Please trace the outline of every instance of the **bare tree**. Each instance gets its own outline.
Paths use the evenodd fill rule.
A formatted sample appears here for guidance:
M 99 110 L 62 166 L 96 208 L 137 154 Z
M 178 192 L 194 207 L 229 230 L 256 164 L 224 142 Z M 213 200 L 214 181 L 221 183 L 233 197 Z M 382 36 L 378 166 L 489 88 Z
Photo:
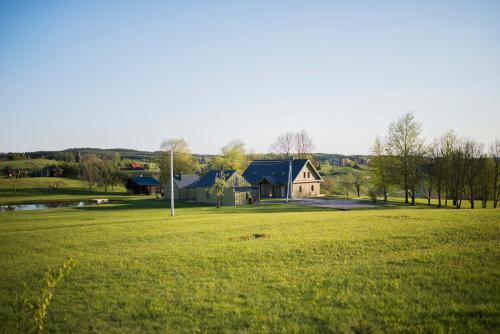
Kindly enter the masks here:
M 312 139 L 307 133 L 305 130 L 302 130 L 295 134 L 295 148 L 297 153 L 297 157 L 300 159 L 304 159 L 309 157 L 312 152 L 313 148 L 314 150 L 314 145 Z
M 415 121 L 413 113 L 406 113 L 399 119 L 391 124 L 389 128 L 388 142 L 393 155 L 398 158 L 402 183 L 401 185 L 405 192 L 405 203 L 409 204 L 409 194 L 412 193 L 412 204 L 415 204 L 415 191 L 419 175 L 417 166 L 419 158 L 423 151 L 423 142 L 420 137 L 421 131 L 421 124 Z
M 95 154 L 90 154 L 85 156 L 82 160 L 82 177 L 88 184 L 89 188 L 89 192 L 92 193 L 93 186 L 96 184 L 98 178 L 99 166 L 99 160 Z
M 290 158 L 294 147 L 295 134 L 291 132 L 285 132 L 280 135 L 271 146 L 271 149 L 270 147 L 271 152 L 276 154 L 286 159 Z

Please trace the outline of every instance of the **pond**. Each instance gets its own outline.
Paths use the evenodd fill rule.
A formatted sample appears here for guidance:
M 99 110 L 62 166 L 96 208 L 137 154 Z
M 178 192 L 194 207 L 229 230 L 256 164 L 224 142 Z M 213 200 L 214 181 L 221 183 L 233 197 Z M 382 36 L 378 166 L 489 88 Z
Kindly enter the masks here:
M 78 207 L 95 206 L 99 203 L 96 201 L 77 201 L 75 202 L 64 202 L 42 203 L 29 204 L 7 205 L 0 205 L 0 212 L 7 211 L 17 211 L 38 210 L 57 208 L 61 208 Z

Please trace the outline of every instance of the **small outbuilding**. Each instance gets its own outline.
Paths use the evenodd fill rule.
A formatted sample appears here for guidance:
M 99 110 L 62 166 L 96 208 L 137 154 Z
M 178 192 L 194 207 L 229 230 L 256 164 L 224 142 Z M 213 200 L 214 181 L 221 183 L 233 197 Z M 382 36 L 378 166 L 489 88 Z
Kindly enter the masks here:
M 174 184 L 174 200 L 196 200 L 196 193 L 195 188 L 189 188 L 189 186 L 193 184 L 199 180 L 200 176 L 196 174 L 184 175 L 180 174 L 175 176 L 173 180 Z M 165 199 L 171 199 L 170 182 L 168 182 L 164 187 Z
M 259 197 L 258 188 L 251 186 L 241 174 L 234 170 L 223 171 L 211 170 L 196 182 L 187 187 L 191 189 L 189 190 L 195 192 L 195 198 L 196 202 L 205 203 L 216 204 L 218 200 L 217 196 L 210 191 L 219 173 L 223 173 L 226 181 L 226 186 L 222 200 L 222 205 L 240 205 L 251 204 L 259 201 Z
M 138 195 L 146 194 L 144 195 L 161 194 L 161 185 L 159 181 L 152 177 L 137 176 L 139 177 L 132 177 L 128 179 L 126 187 L 130 194 L 140 194 Z
M 49 177 L 63 177 L 63 169 L 57 166 L 51 166 L 46 168 L 46 176 Z

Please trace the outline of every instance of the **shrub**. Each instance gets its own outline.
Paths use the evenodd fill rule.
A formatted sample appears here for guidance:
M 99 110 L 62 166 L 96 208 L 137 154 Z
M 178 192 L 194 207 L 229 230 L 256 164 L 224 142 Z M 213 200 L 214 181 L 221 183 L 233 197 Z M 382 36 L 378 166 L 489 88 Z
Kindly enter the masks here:
M 39 293 L 34 302 L 32 302 L 26 297 L 17 298 L 17 304 L 20 311 L 20 322 L 18 323 L 18 327 L 21 331 L 35 333 L 39 334 L 43 332 L 45 319 L 47 314 L 47 311 L 53 296 L 53 291 L 58 282 L 66 276 L 74 267 L 76 263 L 73 259 L 68 258 L 58 270 L 54 272 L 50 270 L 45 272 L 43 280 L 43 285 Z
M 370 188 L 368 191 L 368 195 L 370 199 L 372 202 L 376 202 L 377 201 L 377 197 L 378 193 L 377 192 L 374 188 Z

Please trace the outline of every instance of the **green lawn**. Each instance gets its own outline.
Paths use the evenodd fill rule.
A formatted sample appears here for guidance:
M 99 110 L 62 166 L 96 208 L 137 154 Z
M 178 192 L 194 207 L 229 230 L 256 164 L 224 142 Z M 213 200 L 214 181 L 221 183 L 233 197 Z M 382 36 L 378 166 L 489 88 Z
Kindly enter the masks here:
M 76 260 L 76 268 L 56 286 L 46 320 L 46 332 L 93 333 L 161 332 L 168 333 L 226 332 L 337 333 L 395 333 L 494 333 L 500 328 L 500 210 L 415 209 L 411 208 L 353 211 L 339 211 L 282 205 L 263 205 L 217 208 L 202 206 L 179 207 L 174 218 L 169 217 L 166 203 L 155 200 L 132 200 L 118 204 L 82 208 L 0 213 L 0 272 L 0 323 L 4 332 L 15 332 L 18 310 L 15 304 L 15 294 L 33 298 L 40 288 L 43 275 L 47 268 L 57 269 L 68 256 Z
M 9 179 L 6 178 L 0 179 L 0 204 L 35 203 L 42 202 L 65 201 L 72 201 L 98 198 L 121 199 L 130 199 L 123 185 L 117 186 L 112 190 L 109 186 L 107 194 L 102 187 L 95 187 L 92 193 L 89 192 L 87 183 L 81 180 L 65 178 L 39 177 L 33 177 L 31 178 Z M 58 189 L 53 189 L 55 184 Z

